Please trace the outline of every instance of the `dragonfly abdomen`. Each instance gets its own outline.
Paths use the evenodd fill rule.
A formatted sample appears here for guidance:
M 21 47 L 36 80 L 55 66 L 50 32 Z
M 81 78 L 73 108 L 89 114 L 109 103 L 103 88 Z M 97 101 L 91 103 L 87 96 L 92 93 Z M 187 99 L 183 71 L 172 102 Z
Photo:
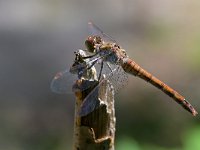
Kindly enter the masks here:
M 176 102 L 180 104 L 187 110 L 193 114 L 194 116 L 198 114 L 197 113 L 196 111 L 188 101 L 186 101 L 184 97 L 170 87 L 166 84 L 151 74 L 145 70 L 132 60 L 128 58 L 125 58 L 122 64 L 122 69 L 123 67 L 124 71 L 130 74 L 137 76 L 146 81 L 150 83 L 154 86 L 161 90 L 169 96 L 173 98 Z

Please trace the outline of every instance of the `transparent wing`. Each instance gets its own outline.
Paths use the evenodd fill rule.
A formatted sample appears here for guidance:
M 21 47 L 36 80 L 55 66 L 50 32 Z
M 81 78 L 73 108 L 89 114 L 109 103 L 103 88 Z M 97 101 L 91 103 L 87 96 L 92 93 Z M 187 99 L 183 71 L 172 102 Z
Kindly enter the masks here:
M 66 71 L 60 72 L 57 73 L 53 79 L 51 83 L 51 90 L 56 93 L 62 94 L 66 93 L 71 94 L 72 92 L 72 87 L 75 82 L 77 79 L 77 75 L 75 74 L 73 74 L 67 70 Z
M 98 26 L 91 22 L 88 22 L 88 26 L 89 34 L 92 35 L 100 36 L 104 41 L 109 42 L 117 43 L 113 38 L 102 31 Z
M 106 79 L 110 81 L 111 82 L 113 87 L 114 87 L 115 94 L 117 94 L 120 90 L 121 89 L 126 85 L 128 84 L 128 75 L 123 69 L 121 66 L 117 65 Z M 113 67 L 113 65 L 110 65 L 108 62 L 108 66 L 109 64 L 112 69 Z
M 99 93 L 98 95 L 99 88 L 104 82 L 105 80 L 109 80 L 114 88 L 114 93 L 117 93 L 123 86 L 127 84 L 128 80 L 128 76 L 124 71 L 121 66 L 117 65 L 114 65 L 107 62 L 104 62 L 103 74 L 105 75 L 105 78 L 101 80 L 97 86 L 92 90 L 84 100 L 81 106 L 79 114 L 80 116 L 84 116 L 88 114 L 94 110 L 95 109 L 99 107 L 100 103 L 99 98 L 98 100 Z
M 109 63 L 111 62 L 105 62 L 104 60 L 103 64 L 103 68 L 102 71 L 101 76 L 104 75 L 105 75 L 105 80 L 109 80 L 112 84 L 112 85 L 114 88 L 116 94 L 123 86 L 127 84 L 128 80 L 128 75 L 123 69 L 120 65 Z M 97 71 L 98 76 L 100 74 L 100 70 L 101 66 L 99 62 L 98 64 L 94 65 Z
M 101 81 L 86 97 L 83 102 L 80 108 L 81 109 L 77 111 L 80 111 L 78 112 L 79 116 L 85 116 L 100 106 L 100 102 L 98 97 L 99 93 L 98 95 L 99 89 L 99 84 L 101 85 L 102 81 Z
M 73 94 L 71 93 L 76 91 L 76 90 L 74 86 L 77 80 L 81 78 L 76 74 L 73 74 L 69 71 L 65 71 L 61 72 L 58 72 L 53 79 L 50 86 L 52 91 L 59 94 Z M 91 84 L 86 84 L 88 85 L 85 85 L 78 89 L 79 90 L 83 91 L 91 87 Z M 92 81 L 96 80 L 96 78 L 90 77 L 90 79 L 84 78 L 87 79 L 88 81 Z M 85 72 L 91 72 L 91 68 L 90 70 L 85 70 Z M 88 73 L 89 75 L 93 74 L 93 72 L 92 73 Z
M 94 57 L 94 59 L 88 60 L 86 62 L 86 60 L 82 63 L 78 63 L 76 62 L 68 69 L 64 71 L 58 72 L 53 79 L 51 83 L 51 90 L 56 93 L 62 94 L 67 93 L 72 93 L 72 88 L 76 81 L 76 80 L 81 78 L 92 81 L 97 80 L 97 74 L 94 65 L 98 65 L 98 61 L 97 60 L 101 61 L 101 57 Z M 89 84 L 82 87 L 78 90 L 82 90 L 82 91 L 87 89 L 90 88 Z M 75 91 L 74 89 L 73 92 Z

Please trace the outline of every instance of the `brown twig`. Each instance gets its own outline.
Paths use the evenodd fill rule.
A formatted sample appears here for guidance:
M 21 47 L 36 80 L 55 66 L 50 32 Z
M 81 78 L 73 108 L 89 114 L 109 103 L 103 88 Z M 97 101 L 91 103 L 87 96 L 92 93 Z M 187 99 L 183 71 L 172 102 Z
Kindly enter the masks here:
M 74 135 L 74 144 L 73 149 L 76 150 L 114 150 L 115 125 L 115 121 L 114 100 L 114 93 L 111 85 L 108 80 L 104 80 L 97 89 L 96 86 L 98 83 L 96 82 L 95 86 L 91 87 L 92 88 L 85 90 L 87 91 L 79 91 L 75 92 L 76 99 L 75 114 Z M 94 88 L 95 88 L 99 91 L 94 93 L 98 95 L 93 96 L 94 100 L 98 100 L 100 102 L 100 106 L 86 116 L 80 117 L 78 112 L 79 112 L 82 103 L 85 98 Z M 86 84 L 87 80 L 78 80 L 76 84 L 76 89 Z M 93 86 L 95 81 L 94 80 L 92 84 Z M 97 99 L 94 98 L 97 97 Z

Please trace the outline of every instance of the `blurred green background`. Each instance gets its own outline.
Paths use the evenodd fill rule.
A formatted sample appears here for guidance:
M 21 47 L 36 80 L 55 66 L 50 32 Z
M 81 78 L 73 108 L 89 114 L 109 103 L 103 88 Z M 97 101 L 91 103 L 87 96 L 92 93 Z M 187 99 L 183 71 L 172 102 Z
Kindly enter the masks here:
M 187 1 L 181 0 L 161 0 L 163 1 L 151 0 L 147 1 L 141 0 L 49 0 L 0 0 L 0 82 L 0 149 L 5 150 L 57 150 L 72 149 L 73 139 L 74 95 L 59 95 L 55 94 L 50 91 L 50 83 L 56 72 L 63 70 L 70 66 L 74 57 L 73 51 L 81 48 L 84 49 L 84 41 L 87 36 L 87 22 L 92 21 L 117 40 L 127 52 L 137 63 L 184 95 L 195 107 L 197 111 L 200 110 L 200 18 L 200 0 L 194 0 Z M 116 130 L 116 150 L 200 150 L 200 124 L 199 116 L 194 117 L 167 96 L 154 87 L 143 81 L 137 78 L 130 76 L 129 84 L 117 95 L 115 99 L 117 123 Z

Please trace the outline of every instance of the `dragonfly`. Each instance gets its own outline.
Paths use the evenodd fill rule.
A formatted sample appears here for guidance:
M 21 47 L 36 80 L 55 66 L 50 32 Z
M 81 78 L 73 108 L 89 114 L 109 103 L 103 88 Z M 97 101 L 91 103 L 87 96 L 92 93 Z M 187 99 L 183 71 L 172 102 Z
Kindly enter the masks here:
M 102 75 L 106 75 L 105 76 L 104 80 L 110 80 L 114 88 L 114 91 L 117 91 L 127 83 L 128 79 L 128 74 L 133 75 L 142 79 L 146 81 L 162 91 L 173 99 L 185 109 L 191 113 L 194 117 L 198 114 L 192 105 L 180 94 L 172 88 L 162 81 L 160 80 L 144 69 L 128 56 L 125 50 L 110 36 L 106 34 L 97 26 L 93 23 L 89 21 L 88 26 L 91 33 L 85 41 L 86 50 L 85 51 L 90 54 L 80 54 L 76 56 L 78 61 L 68 70 L 58 73 L 54 78 L 52 82 L 51 87 L 54 92 L 60 93 L 64 93 L 69 91 L 69 84 L 72 78 L 68 76 L 72 74 L 78 75 L 78 78 L 84 78 L 92 80 L 98 80 L 99 84 L 94 90 L 90 92 L 83 102 L 80 111 L 80 116 L 84 116 L 88 114 L 98 107 L 100 105 L 94 99 L 95 94 L 94 94 L 97 90 L 99 85 L 102 83 L 101 79 Z M 99 66 L 98 72 L 98 76 L 97 78 L 96 66 Z M 90 86 L 86 86 L 81 89 L 86 90 Z

